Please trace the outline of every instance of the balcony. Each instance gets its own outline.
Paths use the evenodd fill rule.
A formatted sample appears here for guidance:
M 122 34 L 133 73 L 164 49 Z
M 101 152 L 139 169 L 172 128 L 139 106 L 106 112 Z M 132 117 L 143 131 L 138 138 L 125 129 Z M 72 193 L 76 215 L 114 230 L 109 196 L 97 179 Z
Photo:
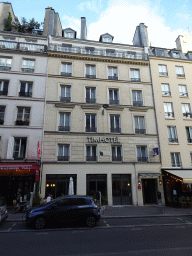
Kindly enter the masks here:
M 138 106 L 139 107 L 143 106 L 143 101 L 133 101 L 133 106 Z
M 23 67 L 22 70 L 22 72 L 30 73 L 34 73 L 34 68 Z
M 114 100 L 116 99 L 109 99 L 109 104 L 114 105 L 119 105 L 119 100 L 118 99 Z
M 108 79 L 111 80 L 118 80 L 118 78 L 115 74 L 114 76 L 108 76 Z
M 192 118 L 192 114 L 190 113 L 183 113 L 183 117 L 186 118 L 191 119 Z
M 29 120 L 16 120 L 15 123 L 15 125 L 22 126 L 28 126 L 29 124 Z
M 112 161 L 117 162 L 122 162 L 122 160 L 123 160 L 121 156 L 112 156 Z
M 24 160 L 26 158 L 23 156 L 14 156 L 16 155 L 13 156 L 14 160 Z
M 19 91 L 19 96 L 24 97 L 32 97 L 32 92 L 27 92 L 21 91 L 20 93 Z
M 168 72 L 159 72 L 159 75 L 162 76 L 168 76 Z
M 148 157 L 137 157 L 137 161 L 140 162 L 144 163 L 148 162 Z
M 85 101 L 86 99 L 86 103 L 92 103 L 92 104 L 96 103 L 96 99 L 94 98 L 86 98 Z
M 60 131 L 70 131 L 70 126 L 59 126 L 58 129 Z
M 121 133 L 121 128 L 117 128 L 111 127 L 111 132 L 114 133 Z
M 71 102 L 71 97 L 62 97 L 61 95 L 60 100 L 62 102 Z
M 95 127 L 87 127 L 85 128 L 86 132 L 97 132 L 97 128 Z
M 165 112 L 165 117 L 168 118 L 174 118 L 174 112 Z
M 146 129 L 135 129 L 135 134 L 146 134 Z
M 90 78 L 95 79 L 96 77 L 96 75 L 92 75 L 86 74 L 86 78 Z
M 61 72 L 61 76 L 66 76 L 71 77 L 72 75 L 72 73 L 65 72 Z
M 131 78 L 131 81 L 136 82 L 140 82 L 141 81 L 140 78 Z
M 31 43 L 15 42 L 14 41 L 12 42 L 5 40 L 0 40 L 0 49 L 5 49 L 16 50 L 37 52 L 47 52 L 47 47 L 48 46 L 39 44 Z
M 9 66 L 3 65 L 5 66 L 0 66 L 0 70 L 3 71 L 7 71 L 11 70 L 11 66 Z
M 4 91 L 0 91 L 0 95 L 4 95 L 7 96 L 8 92 L 8 90 L 2 90 Z
M 86 161 L 93 162 L 97 161 L 97 156 L 86 156 Z
M 172 143 L 178 143 L 178 139 L 176 138 L 169 138 L 169 142 Z
M 87 51 L 85 48 L 81 47 L 64 47 L 61 45 L 54 44 L 50 44 L 48 48 L 49 51 L 65 52 L 69 53 L 78 54 L 90 55 L 97 56 L 102 56 L 107 57 L 109 54 L 110 53 L 105 50 L 107 49 L 96 49 L 91 51 Z M 110 55 L 109 57 L 117 58 L 130 59 L 147 60 L 148 58 L 147 54 L 141 53 L 137 53 L 131 54 L 126 52 L 128 51 L 114 51 L 111 57 Z
M 68 156 L 58 156 L 57 159 L 57 161 L 63 161 L 64 162 L 65 161 L 66 162 L 70 160 L 70 157 Z
M 188 97 L 188 93 L 181 93 L 180 91 L 180 96 L 183 97 Z
M 162 95 L 167 96 L 171 96 L 171 92 L 167 91 L 162 91 Z

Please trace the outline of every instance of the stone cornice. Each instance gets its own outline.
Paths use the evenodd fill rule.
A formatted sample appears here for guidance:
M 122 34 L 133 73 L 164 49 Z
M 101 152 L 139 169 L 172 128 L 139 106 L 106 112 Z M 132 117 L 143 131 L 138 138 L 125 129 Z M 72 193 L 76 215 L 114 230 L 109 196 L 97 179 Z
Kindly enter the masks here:
M 57 102 L 59 103 L 55 103 L 55 107 L 64 108 L 74 108 L 76 104 L 77 103 L 73 103 L 69 102 L 71 103 L 61 102 Z
M 128 108 L 130 109 L 128 110 L 135 112 L 146 112 L 149 110 L 147 109 L 151 109 L 155 108 L 151 106 L 147 106 L 139 107 L 133 106 Z

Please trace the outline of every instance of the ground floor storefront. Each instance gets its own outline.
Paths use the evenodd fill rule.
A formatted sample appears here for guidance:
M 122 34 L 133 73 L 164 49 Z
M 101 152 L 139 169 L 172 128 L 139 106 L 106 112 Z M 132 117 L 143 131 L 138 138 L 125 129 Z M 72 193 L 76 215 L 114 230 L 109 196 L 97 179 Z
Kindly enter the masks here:
M 49 193 L 53 195 L 53 198 L 68 194 L 69 182 L 71 176 L 73 178 L 74 188 L 74 193 L 80 195 L 90 195 L 96 198 L 96 194 L 99 190 L 101 193 L 101 200 L 103 205 L 137 205 L 158 204 L 158 193 L 161 192 L 162 203 L 164 203 L 164 197 L 163 193 L 162 178 L 160 171 L 160 164 L 105 164 L 64 164 L 44 163 L 43 165 L 41 185 L 41 196 L 46 197 Z
M 13 205 L 13 200 L 17 200 L 18 202 L 22 202 L 30 199 L 30 194 L 34 189 L 34 184 L 36 184 L 36 189 L 38 186 L 37 184 L 39 180 L 39 167 L 40 166 L 35 163 L 7 163 L 3 162 L 5 163 L 0 163 L 0 195 L 4 196 L 6 200 L 7 205 Z

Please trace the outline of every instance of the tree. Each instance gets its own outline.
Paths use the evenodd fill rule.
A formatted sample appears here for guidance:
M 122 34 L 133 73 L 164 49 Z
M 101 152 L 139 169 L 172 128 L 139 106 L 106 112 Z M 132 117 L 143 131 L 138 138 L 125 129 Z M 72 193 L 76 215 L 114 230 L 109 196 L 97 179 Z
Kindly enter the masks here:
M 13 26 L 12 21 L 12 17 L 10 11 L 8 17 L 4 19 L 4 31 L 11 31 L 11 30 Z

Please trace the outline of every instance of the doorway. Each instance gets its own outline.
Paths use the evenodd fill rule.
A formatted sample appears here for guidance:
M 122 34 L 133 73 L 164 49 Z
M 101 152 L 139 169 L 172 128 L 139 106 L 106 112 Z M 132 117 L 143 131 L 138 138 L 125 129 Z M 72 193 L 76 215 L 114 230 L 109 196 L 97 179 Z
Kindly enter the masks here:
M 155 179 L 142 179 L 143 196 L 143 203 L 144 205 L 149 204 L 157 204 L 157 180 Z

